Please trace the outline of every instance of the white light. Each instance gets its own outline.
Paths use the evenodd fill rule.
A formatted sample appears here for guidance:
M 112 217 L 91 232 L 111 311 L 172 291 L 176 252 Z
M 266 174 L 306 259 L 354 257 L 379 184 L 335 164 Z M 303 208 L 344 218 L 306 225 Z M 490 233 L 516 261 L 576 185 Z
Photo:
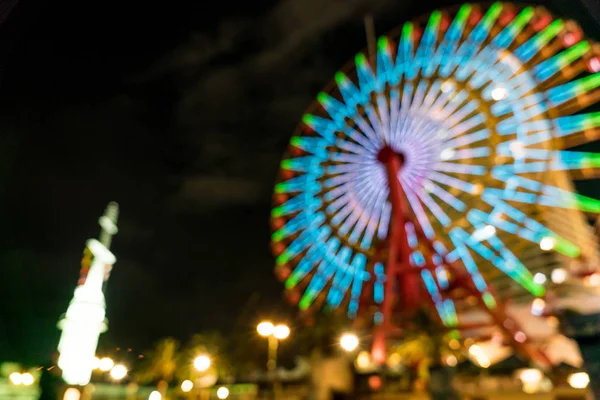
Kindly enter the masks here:
M 271 322 L 267 321 L 262 321 L 264 322 L 259 323 L 257 327 L 257 331 L 261 336 L 265 337 L 269 336 L 274 333 L 273 332 L 275 328 L 273 324 Z
M 508 90 L 502 86 L 498 86 L 492 90 L 491 95 L 493 99 L 493 100 L 498 101 L 505 99 L 508 95 Z
M 532 369 L 525 369 L 521 371 L 519 375 L 519 379 L 525 384 L 538 384 L 542 381 L 543 377 L 543 373 L 538 369 Z
M 105 358 L 100 359 L 99 364 L 99 369 L 104 372 L 110 371 L 114 366 L 114 361 L 111 359 L 107 357 L 103 357 Z
M 594 287 L 600 286 L 600 273 L 597 273 L 597 272 L 589 276 L 585 279 L 585 283 L 587 286 Z
M 472 345 L 469 349 L 469 353 L 474 357 L 479 365 L 483 368 L 488 368 L 490 365 L 490 361 L 489 359 L 483 350 L 477 345 Z
M 580 372 L 572 374 L 568 377 L 568 382 L 571 387 L 577 389 L 585 389 L 588 385 L 590 381 L 589 375 L 587 373 L 583 372 Z
M 535 284 L 542 285 L 546 283 L 547 279 L 544 273 L 536 273 L 533 278 Z
M 456 86 L 454 82 L 449 80 L 447 80 L 443 82 L 441 86 L 441 91 L 444 93 L 448 93 L 454 90 Z
M 448 160 L 452 158 L 455 154 L 455 150 L 451 148 L 446 148 L 442 150 L 440 154 L 440 159 L 443 160 Z
M 68 388 L 65 392 L 63 399 L 64 400 L 79 400 L 81 396 L 81 393 L 75 388 Z
M 209 369 L 211 365 L 211 361 L 209 357 L 205 355 L 200 355 L 194 359 L 194 368 L 198 371 L 203 372 Z
M 554 238 L 550 237 L 543 237 L 540 242 L 540 248 L 545 251 L 548 251 L 553 249 L 556 244 L 556 240 Z
M 113 379 L 118 380 L 120 380 L 126 377 L 128 372 L 127 368 L 123 365 L 118 364 L 120 365 L 115 365 L 110 371 L 110 375 Z
M 568 275 L 566 270 L 562 268 L 557 268 L 552 271 L 551 275 L 551 279 L 553 283 L 558 284 L 564 283 L 566 280 Z
M 287 326 L 282 324 L 274 327 L 273 332 L 273 334 L 277 339 L 282 340 L 287 338 L 290 334 L 290 328 Z
M 546 302 L 542 299 L 538 298 L 539 299 L 535 299 L 532 303 L 531 310 L 532 315 L 541 316 L 543 313 L 546 306 Z
M 510 143 L 509 147 L 515 159 L 520 159 L 524 158 L 526 154 L 525 150 L 525 146 L 523 142 L 519 141 L 514 141 Z
M 32 385 L 34 382 L 34 378 L 32 374 L 28 373 L 25 373 L 21 375 L 22 383 L 23 385 L 28 386 Z
M 92 361 L 92 369 L 99 369 L 100 365 L 100 359 L 98 357 L 94 357 Z
M 348 352 L 354 351 L 358 346 L 359 344 L 359 340 L 357 336 L 353 334 L 348 333 L 343 335 L 342 335 L 340 339 L 340 344 L 343 349 Z
M 496 230 L 494 226 L 490 225 L 486 225 L 485 227 L 477 229 L 473 234 L 473 239 L 477 241 L 478 242 L 484 241 L 492 237 L 496 234 Z
M 186 380 L 182 382 L 181 386 L 181 390 L 186 393 L 190 392 L 192 390 L 194 385 L 193 385 L 192 381 L 188 380 Z
M 14 372 L 9 375 L 9 379 L 13 385 L 21 385 L 23 382 L 22 378 L 22 374 L 17 372 Z
M 149 396 L 148 399 L 149 400 L 162 400 L 162 395 L 157 391 L 152 391 Z
M 225 387 L 220 387 L 217 391 L 217 397 L 222 400 L 228 398 L 229 394 L 229 390 Z

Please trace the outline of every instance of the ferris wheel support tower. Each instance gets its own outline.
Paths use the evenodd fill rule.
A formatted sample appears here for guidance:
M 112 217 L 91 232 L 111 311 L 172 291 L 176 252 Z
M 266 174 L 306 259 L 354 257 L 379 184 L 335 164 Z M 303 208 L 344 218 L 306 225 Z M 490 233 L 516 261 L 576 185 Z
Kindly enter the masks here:
M 111 202 L 107 207 L 105 214 L 98 220 L 101 227 L 100 240 L 92 239 L 88 240 L 82 263 L 81 277 L 66 313 L 57 325 L 62 332 L 58 347 L 60 355 L 58 365 L 62 372 L 62 377 L 67 384 L 74 385 L 86 385 L 90 382 L 99 335 L 107 330 L 106 307 L 103 286 L 116 259 L 113 253 L 109 250 L 113 236 L 118 232 L 117 223 L 119 208 L 117 203 Z

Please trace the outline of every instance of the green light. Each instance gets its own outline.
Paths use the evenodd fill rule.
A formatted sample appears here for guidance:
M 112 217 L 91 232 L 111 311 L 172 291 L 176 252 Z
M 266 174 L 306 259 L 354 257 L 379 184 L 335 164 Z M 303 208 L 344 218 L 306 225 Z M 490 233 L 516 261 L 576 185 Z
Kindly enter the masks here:
M 359 67 L 363 67 L 367 64 L 367 60 L 366 56 L 362 53 L 358 53 L 355 57 L 355 62 Z
M 496 308 L 497 304 L 493 296 L 490 292 L 485 292 L 482 296 L 484 302 L 488 309 L 492 309 L 492 310 Z
M 578 246 L 563 238 L 555 235 L 555 244 L 553 249 L 558 252 L 572 258 L 577 258 L 580 254 L 580 249 Z

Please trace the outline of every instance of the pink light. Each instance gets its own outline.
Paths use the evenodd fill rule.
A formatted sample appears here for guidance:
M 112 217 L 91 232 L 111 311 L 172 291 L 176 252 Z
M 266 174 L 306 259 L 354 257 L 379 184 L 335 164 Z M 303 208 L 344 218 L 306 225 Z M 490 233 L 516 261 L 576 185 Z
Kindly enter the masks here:
M 522 343 L 524 343 L 527 339 L 527 337 L 525 333 L 521 331 L 519 331 L 515 333 L 514 338 L 517 342 Z
M 592 72 L 599 72 L 600 70 L 600 59 L 599 57 L 595 57 L 591 59 L 590 59 L 588 63 L 588 67 L 591 73 Z

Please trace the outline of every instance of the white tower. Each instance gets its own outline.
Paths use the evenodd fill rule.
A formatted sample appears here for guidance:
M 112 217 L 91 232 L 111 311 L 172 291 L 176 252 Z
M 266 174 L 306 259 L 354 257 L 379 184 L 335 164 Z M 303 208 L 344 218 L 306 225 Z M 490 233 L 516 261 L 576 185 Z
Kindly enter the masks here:
M 63 318 L 59 322 L 58 327 L 62 332 L 58 348 L 60 354 L 58 364 L 65 382 L 71 385 L 86 385 L 90 382 L 99 335 L 107 330 L 107 322 L 105 316 L 106 305 L 103 290 L 104 283 L 112 266 L 116 262 L 116 258 L 109 249 L 113 235 L 117 233 L 117 222 L 119 210 L 117 203 L 111 202 L 108 206 L 105 213 L 99 220 L 101 228 L 100 240 L 91 239 L 87 241 L 87 249 L 92 257 L 87 276 L 83 276 L 74 292 L 74 296 Z

